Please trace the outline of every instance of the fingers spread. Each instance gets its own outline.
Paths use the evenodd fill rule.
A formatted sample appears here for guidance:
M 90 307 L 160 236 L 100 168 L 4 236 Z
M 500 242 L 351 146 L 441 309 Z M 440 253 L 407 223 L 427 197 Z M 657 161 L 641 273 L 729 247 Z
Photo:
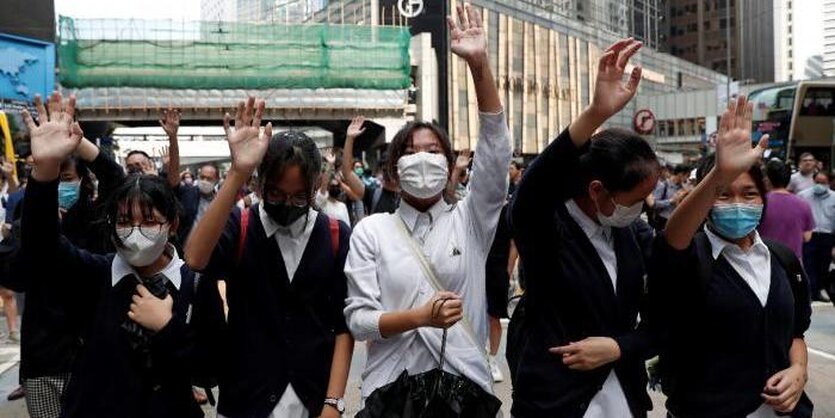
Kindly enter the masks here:
M 42 123 L 48 120 L 48 116 L 47 111 L 40 95 L 36 95 L 34 99 L 34 103 L 36 110 L 38 114 L 39 122 Z
M 23 109 L 22 115 L 25 123 L 30 133 L 37 128 L 37 126 L 34 121 L 31 115 L 28 111 L 27 109 Z
M 253 126 L 258 127 L 260 127 L 261 122 L 265 108 L 265 102 L 264 100 L 260 100 L 257 102 L 257 106 L 255 114 L 255 118 L 253 122 Z
M 627 90 L 633 93 L 637 92 L 638 87 L 640 83 L 642 75 L 642 66 L 635 66 L 632 71 L 631 75 L 626 87 Z
M 240 129 L 244 126 L 243 117 L 244 119 L 245 107 L 245 102 L 241 101 L 240 101 L 237 106 L 235 117 L 235 125 L 236 129 Z
M 613 52 L 617 53 L 624 48 L 633 41 L 633 37 L 628 37 L 630 38 L 625 38 L 618 41 L 613 44 L 606 49 L 606 52 L 615 51 Z
M 465 31 L 469 29 L 469 24 L 467 19 L 467 15 L 464 8 L 461 4 L 457 4 L 457 14 L 461 29 Z
M 618 58 L 617 65 L 618 68 L 625 68 L 628 62 L 638 51 L 643 45 L 641 42 L 633 41 L 629 46 L 618 54 Z
M 69 98 L 65 112 L 69 119 L 70 122 L 74 119 L 74 115 L 76 106 L 76 99 L 75 95 L 71 95 Z

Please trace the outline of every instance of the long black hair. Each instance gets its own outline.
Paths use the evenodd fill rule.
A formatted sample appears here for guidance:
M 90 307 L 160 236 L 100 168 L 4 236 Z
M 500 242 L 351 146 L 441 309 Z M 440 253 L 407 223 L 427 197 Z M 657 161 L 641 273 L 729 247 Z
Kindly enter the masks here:
M 171 232 L 177 232 L 171 228 L 171 224 L 178 220 L 181 211 L 179 203 L 172 190 L 164 179 L 158 176 L 152 176 L 141 174 L 132 174 L 125 179 L 123 183 L 116 188 L 104 206 L 104 212 L 107 223 L 108 233 L 113 243 L 118 247 L 123 244 L 116 231 L 116 225 L 120 218 L 132 218 L 132 208 L 137 204 L 142 211 L 143 218 L 148 219 L 154 218 L 154 210 L 160 212 L 167 220 Z
M 278 133 L 271 138 L 265 155 L 258 169 L 258 180 L 264 197 L 266 197 L 264 186 L 275 178 L 283 175 L 287 168 L 298 165 L 304 180 L 309 202 L 312 206 L 321 171 L 322 163 L 321 154 L 315 142 L 302 132 L 290 130 Z
M 593 136 L 591 139 L 588 151 L 580 156 L 578 167 L 578 173 L 581 179 L 573 197 L 584 196 L 588 193 L 588 186 L 593 181 L 598 179 L 610 193 L 631 191 L 642 182 L 651 176 L 659 173 L 661 167 L 654 152 L 650 146 L 643 138 L 628 131 L 620 129 L 606 129 Z

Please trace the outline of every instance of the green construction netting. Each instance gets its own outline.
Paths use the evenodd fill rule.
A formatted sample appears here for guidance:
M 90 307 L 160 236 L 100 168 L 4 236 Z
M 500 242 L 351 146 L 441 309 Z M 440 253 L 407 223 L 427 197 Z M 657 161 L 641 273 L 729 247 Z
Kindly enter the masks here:
M 410 86 L 409 28 L 347 25 L 293 24 L 259 24 L 220 22 L 189 22 L 101 19 L 78 19 L 62 16 L 59 21 L 60 38 L 58 51 L 61 83 L 66 87 L 142 87 L 188 89 L 347 88 L 376 89 L 402 89 Z

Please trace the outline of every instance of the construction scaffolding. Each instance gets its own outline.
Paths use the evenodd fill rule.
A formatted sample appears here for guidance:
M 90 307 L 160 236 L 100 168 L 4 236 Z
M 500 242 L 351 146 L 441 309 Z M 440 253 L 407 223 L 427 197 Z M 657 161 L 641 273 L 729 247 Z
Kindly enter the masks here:
M 382 90 L 407 89 L 410 85 L 410 33 L 407 27 L 312 24 L 264 24 L 221 22 L 183 22 L 144 20 L 78 19 L 62 16 L 59 20 L 59 45 L 58 50 L 61 85 L 68 88 L 105 87 L 134 87 L 176 89 L 292 89 L 346 88 Z

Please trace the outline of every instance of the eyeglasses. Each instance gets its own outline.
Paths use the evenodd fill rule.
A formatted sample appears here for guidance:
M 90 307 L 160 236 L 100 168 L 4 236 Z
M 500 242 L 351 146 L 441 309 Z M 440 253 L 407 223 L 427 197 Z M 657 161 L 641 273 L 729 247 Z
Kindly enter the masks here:
M 309 195 L 306 193 L 302 193 L 293 195 L 289 195 L 275 188 L 268 188 L 265 192 L 265 200 L 270 204 L 276 205 L 287 204 L 300 208 L 307 206 L 309 203 Z
M 154 220 L 148 220 L 139 225 L 135 225 L 130 222 L 116 222 L 116 233 L 120 240 L 124 240 L 130 237 L 134 231 L 138 229 L 141 235 L 148 239 L 152 240 L 159 236 L 167 222 L 162 222 Z

